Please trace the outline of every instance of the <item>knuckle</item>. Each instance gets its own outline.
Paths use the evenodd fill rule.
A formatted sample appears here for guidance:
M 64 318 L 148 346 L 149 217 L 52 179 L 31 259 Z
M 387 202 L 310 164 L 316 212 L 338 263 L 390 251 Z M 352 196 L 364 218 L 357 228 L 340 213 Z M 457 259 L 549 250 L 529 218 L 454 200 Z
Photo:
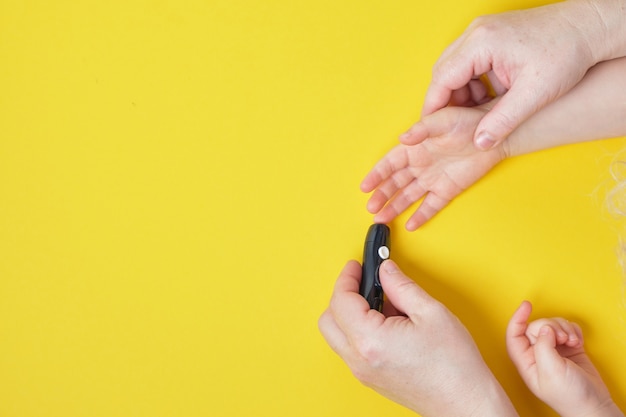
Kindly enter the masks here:
M 405 187 L 402 191 L 401 195 L 402 195 L 403 202 L 405 201 L 409 203 L 409 204 L 414 202 L 420 199 L 422 196 L 424 192 L 422 188 L 417 186 L 412 186 L 410 187 Z
M 384 350 L 381 344 L 378 340 L 371 338 L 360 338 L 355 341 L 355 349 L 361 359 L 363 364 L 369 369 L 376 369 L 380 367 L 383 361 Z
M 365 386 L 371 387 L 375 385 L 375 382 L 379 375 L 383 362 L 383 358 L 384 350 L 379 342 L 371 338 L 361 338 L 353 341 L 353 347 L 356 354 L 355 359 L 351 363 L 349 367 L 354 377 Z
M 497 20 L 494 20 L 493 15 L 482 15 L 475 18 L 470 24 L 467 29 L 468 35 L 472 38 L 477 41 L 482 40 L 489 40 L 493 38 L 494 33 L 498 33 L 498 27 Z
M 328 310 L 326 310 L 320 316 L 317 323 L 318 325 L 318 329 L 322 332 L 325 330 L 328 325 L 328 323 L 329 319 L 330 319 Z
M 339 301 L 335 295 L 333 295 L 330 300 L 328 310 L 328 314 L 333 315 L 335 315 L 338 310 L 339 310 L 341 306 L 341 302 Z

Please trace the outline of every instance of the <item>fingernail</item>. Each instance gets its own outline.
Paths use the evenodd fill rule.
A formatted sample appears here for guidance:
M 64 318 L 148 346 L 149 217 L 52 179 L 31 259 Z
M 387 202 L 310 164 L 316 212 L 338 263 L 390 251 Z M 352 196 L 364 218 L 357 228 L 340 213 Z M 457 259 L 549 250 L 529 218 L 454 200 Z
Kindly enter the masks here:
M 540 330 L 539 335 L 542 336 L 548 335 L 550 331 L 550 327 L 548 326 L 542 326 Z
M 410 133 L 408 131 L 404 133 L 399 136 L 399 140 L 402 141 L 403 141 L 409 138 L 410 137 Z
M 475 143 L 478 148 L 482 150 L 486 150 L 490 149 L 494 146 L 495 142 L 489 133 L 485 132 L 481 132 L 475 139 Z
M 386 272 L 392 274 L 398 272 L 399 270 L 396 264 L 392 261 L 388 259 L 384 261 L 383 265 Z

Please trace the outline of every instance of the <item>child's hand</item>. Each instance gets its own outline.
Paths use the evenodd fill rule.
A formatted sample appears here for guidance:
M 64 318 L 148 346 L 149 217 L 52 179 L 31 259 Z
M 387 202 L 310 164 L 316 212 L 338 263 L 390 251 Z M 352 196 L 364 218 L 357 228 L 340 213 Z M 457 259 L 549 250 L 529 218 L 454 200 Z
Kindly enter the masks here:
M 364 193 L 374 191 L 367 204 L 367 210 L 376 215 L 373 221 L 383 223 L 391 221 L 415 202 L 425 196 L 425 198 L 406 224 L 408 230 L 415 230 L 442 209 L 455 197 L 483 176 L 506 156 L 503 146 L 500 145 L 488 151 L 478 151 L 472 141 L 474 129 L 488 109 L 480 108 L 446 107 L 424 118 L 401 137 L 402 144 L 395 147 L 378 162 L 362 182 L 361 189 Z
M 527 324 L 532 308 L 531 304 L 525 301 L 514 314 L 508 325 L 506 339 L 508 353 L 525 383 L 533 393 L 563 417 L 587 416 L 591 417 L 608 416 L 623 416 L 614 403 L 607 388 L 583 349 L 583 336 L 579 326 L 562 318 L 540 319 Z

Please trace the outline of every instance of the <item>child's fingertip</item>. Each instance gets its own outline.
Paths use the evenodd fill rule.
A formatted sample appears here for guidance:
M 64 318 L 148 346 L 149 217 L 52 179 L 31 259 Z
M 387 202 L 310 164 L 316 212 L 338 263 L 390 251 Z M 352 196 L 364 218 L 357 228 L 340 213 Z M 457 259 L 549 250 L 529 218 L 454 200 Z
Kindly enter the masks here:
M 379 212 L 375 212 L 373 220 L 374 223 L 385 224 L 387 224 L 394 219 L 391 217 L 387 214 L 382 211 L 377 211 Z
M 425 140 L 428 136 L 428 131 L 422 121 L 418 121 L 405 132 L 399 136 L 399 141 L 403 144 L 410 146 L 415 145 Z
M 564 331 L 560 330 L 555 334 L 557 335 L 557 339 L 559 343 L 567 343 L 570 339 L 569 335 Z
M 359 187 L 360 191 L 364 193 L 369 193 L 371 190 L 363 183 L 361 183 Z
M 546 336 L 550 334 L 552 330 L 550 326 L 545 325 L 541 327 L 539 332 L 539 336 Z
M 577 348 L 582 347 L 582 340 L 576 335 L 570 335 L 570 336 L 567 342 L 567 346 L 574 348 Z
M 574 348 L 579 346 L 579 344 L 578 340 L 567 339 L 569 340 L 566 343 L 567 346 L 570 347 Z
M 405 227 L 405 229 L 410 232 L 414 232 L 415 231 L 419 228 L 419 224 L 416 220 L 410 219 L 406 222 Z

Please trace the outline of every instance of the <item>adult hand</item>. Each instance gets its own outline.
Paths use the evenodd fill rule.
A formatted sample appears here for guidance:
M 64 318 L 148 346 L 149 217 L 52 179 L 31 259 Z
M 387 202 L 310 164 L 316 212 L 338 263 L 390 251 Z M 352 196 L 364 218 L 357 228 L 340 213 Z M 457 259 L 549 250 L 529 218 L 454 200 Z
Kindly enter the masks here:
M 387 260 L 381 266 L 380 279 L 387 297 L 383 314 L 371 309 L 365 299 L 358 293 L 361 276 L 361 265 L 353 260 L 345 266 L 338 279 L 328 308 L 319 319 L 319 328 L 330 346 L 345 362 L 360 381 L 385 396 L 417 412 L 424 417 L 469 416 L 518 416 L 508 398 L 483 360 L 472 338 L 460 321 L 443 305 L 431 297 L 414 282 L 401 272 L 393 261 Z
M 474 142 L 479 149 L 489 149 L 500 143 L 518 126 L 533 114 L 568 91 L 582 79 L 587 70 L 601 60 L 611 58 L 604 45 L 607 35 L 610 7 L 614 7 L 613 15 L 625 12 L 612 4 L 616 2 L 567 1 L 531 9 L 504 13 L 477 18 L 457 40 L 447 48 L 434 66 L 432 81 L 427 92 L 422 114 L 426 116 L 450 104 L 462 106 L 469 96 L 485 96 L 477 78 L 486 74 L 500 100 L 481 120 L 474 132 Z M 613 56 L 619 52 L 612 51 Z

